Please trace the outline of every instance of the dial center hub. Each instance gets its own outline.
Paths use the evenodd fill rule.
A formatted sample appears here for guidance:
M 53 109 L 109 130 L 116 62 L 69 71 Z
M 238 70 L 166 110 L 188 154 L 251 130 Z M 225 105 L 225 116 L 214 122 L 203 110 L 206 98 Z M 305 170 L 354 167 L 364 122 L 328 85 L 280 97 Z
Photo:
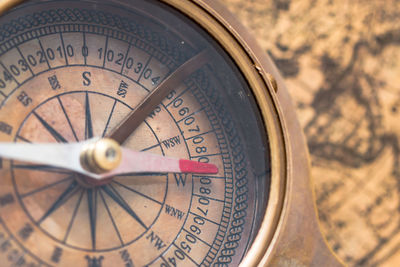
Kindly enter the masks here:
M 106 137 L 95 142 L 89 144 L 84 147 L 81 153 L 81 158 L 80 158 L 82 166 L 87 170 L 91 172 L 98 173 L 103 173 L 111 171 L 119 166 L 121 162 L 122 157 L 122 153 L 120 145 L 115 141 Z

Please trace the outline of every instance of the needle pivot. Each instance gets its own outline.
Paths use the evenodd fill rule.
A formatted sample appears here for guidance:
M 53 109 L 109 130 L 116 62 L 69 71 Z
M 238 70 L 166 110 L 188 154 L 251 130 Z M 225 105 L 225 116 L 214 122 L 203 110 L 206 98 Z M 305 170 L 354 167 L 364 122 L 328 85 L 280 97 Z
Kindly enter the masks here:
M 115 141 L 106 137 L 95 142 L 86 144 L 83 148 L 80 156 L 81 164 L 87 171 L 99 174 L 109 172 L 113 170 L 119 166 L 121 162 L 122 156 L 122 151 L 120 145 Z

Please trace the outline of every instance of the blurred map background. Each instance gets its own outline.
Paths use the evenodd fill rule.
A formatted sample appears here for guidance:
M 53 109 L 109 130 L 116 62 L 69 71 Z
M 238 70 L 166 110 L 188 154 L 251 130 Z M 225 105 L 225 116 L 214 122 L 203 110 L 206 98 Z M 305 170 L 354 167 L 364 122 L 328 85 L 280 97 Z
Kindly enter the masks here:
M 350 266 L 400 266 L 400 75 L 400 1 L 389 0 L 221 0 L 255 35 L 262 47 L 275 61 L 286 80 L 307 138 L 312 162 L 312 174 L 316 192 L 318 209 L 323 232 L 334 251 Z

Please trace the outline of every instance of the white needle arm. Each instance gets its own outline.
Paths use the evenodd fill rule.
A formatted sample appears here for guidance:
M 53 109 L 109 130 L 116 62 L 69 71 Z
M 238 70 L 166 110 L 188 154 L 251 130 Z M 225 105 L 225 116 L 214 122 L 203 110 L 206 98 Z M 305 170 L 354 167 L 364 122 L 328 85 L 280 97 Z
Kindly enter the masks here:
M 82 166 L 80 162 L 80 154 L 84 145 L 94 141 L 89 142 L 71 143 L 66 144 L 56 143 L 42 143 L 38 144 L 22 143 L 0 143 L 0 157 L 4 158 L 32 163 L 49 165 L 49 166 L 66 169 L 84 174 L 88 173 Z
M 121 164 L 115 169 L 110 172 L 103 174 L 108 177 L 125 173 L 155 173 L 159 172 L 161 173 L 165 172 L 176 173 L 207 173 L 214 174 L 218 172 L 218 168 L 214 164 L 202 163 L 194 161 L 183 159 L 172 158 L 146 152 L 139 152 L 124 148 L 122 148 L 122 157 Z
M 43 164 L 76 172 L 97 179 L 102 179 L 117 175 L 132 173 L 155 173 L 162 172 L 185 173 L 217 173 L 218 169 L 215 165 L 182 159 L 171 158 L 146 152 L 139 152 L 125 148 L 121 148 L 121 163 L 114 169 L 108 172 L 99 174 L 88 171 L 82 165 L 81 158 L 82 152 L 87 145 L 94 144 L 100 139 L 92 139 L 83 142 L 63 144 L 57 143 L 27 144 L 29 143 L 0 143 L 0 157 L 10 159 L 29 162 L 32 163 Z

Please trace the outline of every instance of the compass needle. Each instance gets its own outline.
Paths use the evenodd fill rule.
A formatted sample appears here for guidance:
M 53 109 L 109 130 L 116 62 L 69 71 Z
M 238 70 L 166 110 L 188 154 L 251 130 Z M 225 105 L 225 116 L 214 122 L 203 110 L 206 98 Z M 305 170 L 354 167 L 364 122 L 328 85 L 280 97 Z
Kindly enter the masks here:
M 104 139 L 92 139 L 84 142 L 65 144 L 40 144 L 0 143 L 0 154 L 3 158 L 12 159 L 36 163 L 41 163 L 47 165 L 15 165 L 16 168 L 35 169 L 42 169 L 63 168 L 67 170 L 72 171 L 97 179 L 103 179 L 117 175 L 129 173 L 157 173 L 161 172 L 188 173 L 218 173 L 218 168 L 213 164 L 197 162 L 188 160 L 172 158 L 145 152 L 139 152 L 124 148 L 120 151 L 119 145 L 112 140 Z M 101 168 L 105 166 L 103 172 L 98 174 L 92 171 Z
M 301 133 L 284 86 L 272 63 L 249 40 L 248 35 L 215 0 L 28 0 L 24 1 L 8 0 L 0 3 L 0 93 L 0 266 L 87 266 L 91 267 L 174 266 L 263 266 L 282 263 L 273 256 L 276 250 L 291 261 L 293 255 L 307 255 L 307 260 L 292 261 L 310 267 L 310 262 L 324 262 L 312 255 L 325 255 L 321 238 L 310 241 L 309 229 L 317 231 L 312 203 L 304 207 L 304 201 L 312 200 L 311 193 L 292 192 L 293 188 L 308 188 L 307 158 Z M 285 225 L 301 220 L 298 230 L 299 238 L 286 234 Z M 287 243 L 280 243 L 282 238 L 305 241 L 304 252 Z M 5 11 L 18 2 L 23 2 L 18 7 Z M 311 248 L 321 249 L 321 253 L 310 252 Z M 282 247 L 289 248 L 287 253 L 277 250 Z

